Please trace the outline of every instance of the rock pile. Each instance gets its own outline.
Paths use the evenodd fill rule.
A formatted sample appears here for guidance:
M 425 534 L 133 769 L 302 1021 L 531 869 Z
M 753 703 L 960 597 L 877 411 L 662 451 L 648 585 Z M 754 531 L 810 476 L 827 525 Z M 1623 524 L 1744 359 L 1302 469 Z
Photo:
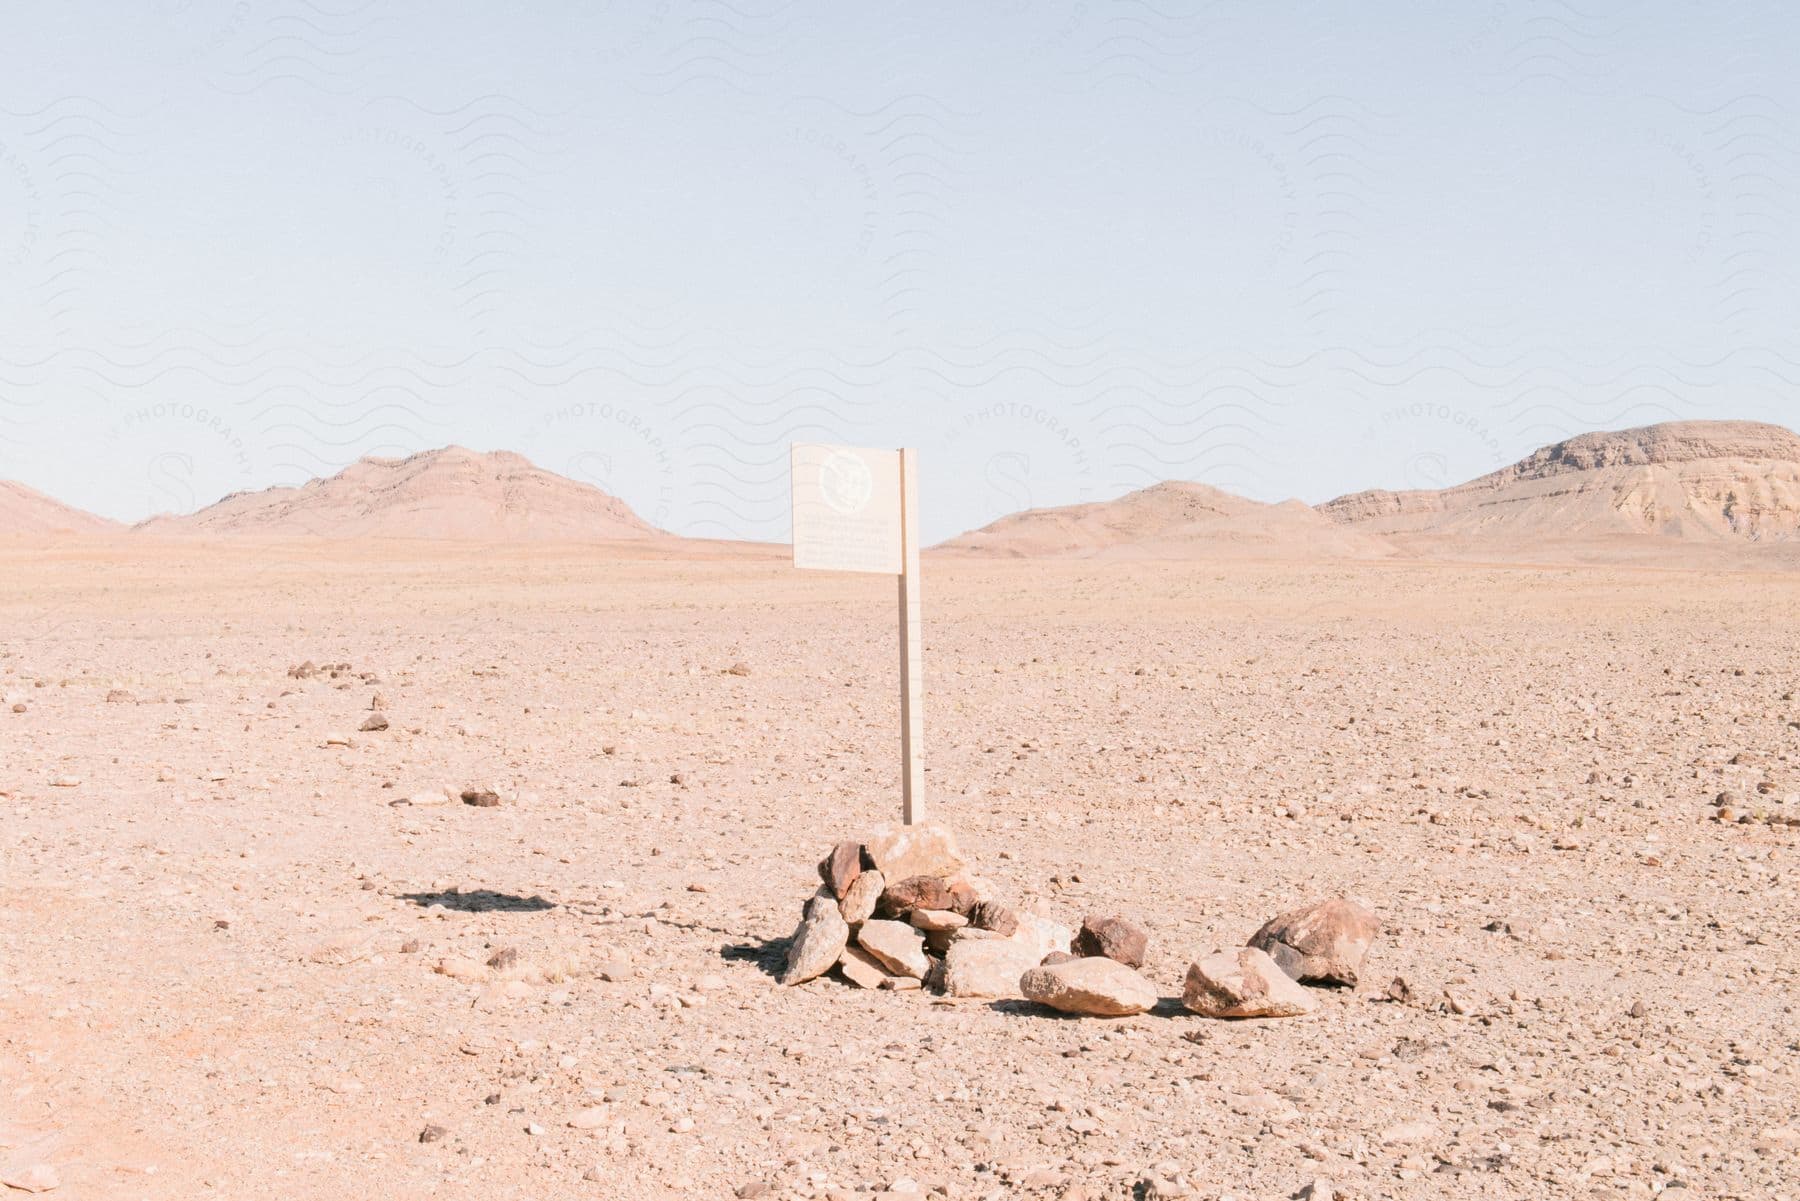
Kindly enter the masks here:
M 867 840 L 837 843 L 818 866 L 823 884 L 807 904 L 780 977 L 782 984 L 799 984 L 834 971 L 854 986 L 898 991 L 925 988 L 958 998 L 1028 998 L 1068 1012 L 1113 1015 L 1145 1012 L 1156 1004 L 1156 988 L 1134 970 L 1143 963 L 1147 932 L 1123 918 L 1096 914 L 1085 923 L 1079 945 L 1074 931 L 1034 913 L 1020 913 L 989 895 L 987 884 L 968 872 L 952 831 L 938 824 L 884 827 Z
M 853 987 L 897 991 L 925 989 L 959 998 L 1021 998 L 1065 1013 L 1093 1016 L 1125 1016 L 1150 1012 L 1159 1002 L 1158 987 L 1141 973 L 1149 950 L 1148 931 L 1126 917 L 1088 914 L 1077 932 L 1035 913 L 1016 911 L 991 896 L 987 883 L 968 871 L 953 833 L 943 825 L 885 826 L 866 841 L 840 841 L 817 865 L 822 884 L 806 904 L 779 976 L 781 985 L 799 985 L 834 972 Z M 1353 986 L 1379 925 L 1367 907 L 1340 897 L 1282 914 L 1259 929 L 1245 947 L 1205 956 L 1188 967 L 1182 998 L 1187 1010 L 1213 1018 L 1295 1017 L 1315 1011 L 1319 1001 L 1304 984 Z

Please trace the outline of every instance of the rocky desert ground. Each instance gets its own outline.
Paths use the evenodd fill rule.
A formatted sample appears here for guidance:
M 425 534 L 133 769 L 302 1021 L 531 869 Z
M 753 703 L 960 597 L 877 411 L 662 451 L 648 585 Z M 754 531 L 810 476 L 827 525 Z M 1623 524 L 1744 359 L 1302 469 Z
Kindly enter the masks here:
M 775 557 L 695 564 L 593 550 L 349 543 L 267 546 L 135 540 L 0 548 L 0 1177 L 54 1197 L 906 1198 L 1768 1198 L 1800 1195 L 1800 1042 L 1793 940 L 1800 781 L 1800 575 L 1706 567 L 1212 561 L 927 561 L 928 777 L 933 817 L 954 827 L 970 865 L 1012 906 L 1072 927 L 1096 912 L 1142 923 L 1159 1006 L 1137 1017 L 1069 1018 L 1028 1003 L 856 989 L 832 975 L 786 989 L 775 982 L 822 854 L 898 815 L 892 581 L 796 572 Z M 1360 897 L 1380 924 L 1357 988 L 1321 990 L 1308 1017 L 1212 1021 L 1179 1005 L 1186 967 L 1298 904 Z

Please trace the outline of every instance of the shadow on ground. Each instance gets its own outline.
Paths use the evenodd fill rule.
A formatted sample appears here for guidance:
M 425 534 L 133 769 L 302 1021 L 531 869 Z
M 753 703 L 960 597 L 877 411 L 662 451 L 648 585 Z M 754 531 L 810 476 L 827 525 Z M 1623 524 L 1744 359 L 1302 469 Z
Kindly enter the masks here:
M 746 962 L 755 964 L 765 974 L 773 978 L 779 978 L 784 967 L 788 949 L 792 941 L 791 936 L 777 939 L 757 940 L 725 945 L 721 951 L 721 958 L 731 962 Z
M 447 909 L 477 913 L 500 912 L 540 912 L 557 908 L 555 903 L 537 895 L 527 897 L 485 889 L 480 889 L 469 892 L 450 891 L 402 894 L 402 899 L 408 900 L 421 907 L 441 906 Z

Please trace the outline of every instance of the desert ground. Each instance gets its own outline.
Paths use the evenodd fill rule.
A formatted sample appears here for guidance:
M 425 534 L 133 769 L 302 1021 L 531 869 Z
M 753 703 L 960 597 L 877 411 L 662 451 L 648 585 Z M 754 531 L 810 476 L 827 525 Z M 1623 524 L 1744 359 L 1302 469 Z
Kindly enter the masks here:
M 776 558 L 688 564 L 576 549 L 156 544 L 0 548 L 0 1175 L 69 1198 L 1231 1197 L 1286 1198 L 1800 1197 L 1800 903 L 1795 894 L 1800 808 L 1800 574 L 1635 567 L 1380 563 L 926 561 L 928 801 L 983 876 L 1016 905 L 1073 925 L 1088 913 L 1123 913 L 1151 930 L 1149 974 L 1169 1003 L 1136 1018 L 1064 1018 L 1029 1005 L 855 989 L 831 977 L 784 989 L 773 979 L 825 851 L 899 815 L 893 581 L 796 572 Z M 1365 899 L 1382 921 L 1359 988 L 1325 992 L 1309 1017 L 1225 1023 L 1184 1012 L 1176 1000 L 1190 959 L 1243 941 L 1278 911 L 1340 893 Z M 470 788 L 495 790 L 499 806 L 461 804 Z M 362 732 L 379 693 L 389 729 Z M 1721 792 L 1747 821 L 1713 820 Z

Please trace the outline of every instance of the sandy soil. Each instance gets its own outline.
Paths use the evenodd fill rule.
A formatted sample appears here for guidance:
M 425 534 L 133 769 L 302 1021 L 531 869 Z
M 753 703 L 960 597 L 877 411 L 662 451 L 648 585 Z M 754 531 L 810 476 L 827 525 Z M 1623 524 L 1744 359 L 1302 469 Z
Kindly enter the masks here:
M 933 563 L 927 570 L 930 772 L 936 810 L 1000 891 L 1068 924 L 1095 910 L 1135 916 L 1153 931 L 1148 973 L 1171 998 L 1191 957 L 1240 942 L 1276 911 L 1342 891 L 1366 897 L 1385 925 L 1358 991 L 1330 993 L 1312 1018 L 1234 1025 L 1165 1010 L 1119 1021 L 1057 1018 L 1024 1005 L 854 991 L 830 978 L 785 991 L 770 979 L 826 847 L 897 812 L 892 583 L 749 562 L 701 565 L 607 561 L 560 553 L 248 551 L 136 545 L 102 552 L 0 551 L 0 1173 L 49 1164 L 68 1198 L 667 1197 L 925 1195 L 1285 1199 L 1322 1180 L 1351 1197 L 1799 1196 L 1796 828 L 1708 821 L 1720 791 L 1743 793 L 1742 809 L 1799 813 L 1800 577 L 1599 568 Z M 499 808 L 393 803 L 477 784 L 502 793 Z M 438 973 L 513 948 L 514 967 Z M 287 669 L 308 659 L 351 669 L 296 681 Z M 390 729 L 358 732 L 379 692 Z

